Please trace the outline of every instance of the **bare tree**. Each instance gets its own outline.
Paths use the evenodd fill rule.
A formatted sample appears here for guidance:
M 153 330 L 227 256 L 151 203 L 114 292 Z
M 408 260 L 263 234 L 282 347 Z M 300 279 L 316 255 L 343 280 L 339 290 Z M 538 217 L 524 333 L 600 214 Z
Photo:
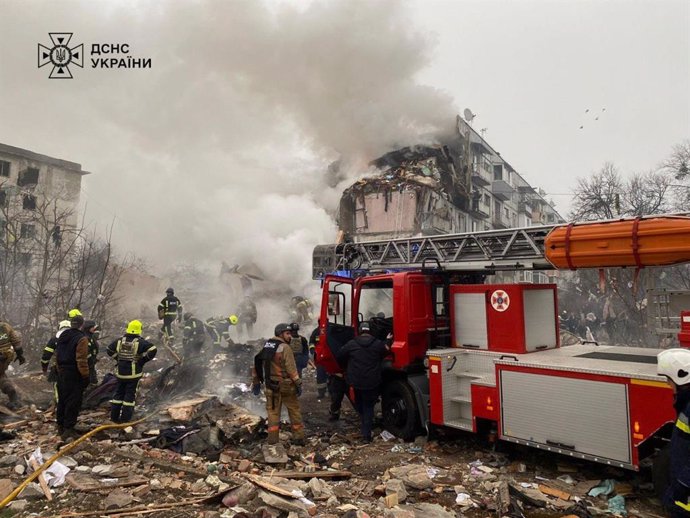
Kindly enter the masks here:
M 612 219 L 621 216 L 639 216 L 664 212 L 670 210 L 671 206 L 669 195 L 671 188 L 671 181 L 668 175 L 658 172 L 637 173 L 626 179 L 612 163 L 606 163 L 599 172 L 588 178 L 579 178 L 574 194 L 573 207 L 569 217 L 574 221 L 583 220 Z
M 111 244 L 112 226 L 103 238 L 99 238 L 94 230 L 89 230 L 81 223 L 64 193 L 42 192 L 38 186 L 21 189 L 0 184 L 0 318 L 10 321 L 22 331 L 29 353 L 37 351 L 48 333 L 54 330 L 70 308 L 79 306 L 89 318 L 106 319 L 109 305 L 115 302 L 114 295 L 123 268 L 128 264 L 128 260 L 119 260 L 114 256 Z
M 671 187 L 671 181 L 669 177 L 659 172 L 649 172 L 647 173 L 635 174 L 624 183 L 624 192 L 621 203 L 621 209 L 624 214 L 632 216 L 640 216 L 664 213 L 671 210 L 671 203 L 669 198 L 669 194 Z
M 579 178 L 573 197 L 573 206 L 569 218 L 575 221 L 584 220 L 609 219 L 613 218 L 620 214 L 620 198 L 623 191 L 623 181 L 620 173 L 612 163 L 605 163 L 601 170 L 588 178 Z
M 663 161 L 661 165 L 661 170 L 671 175 L 677 180 L 684 180 L 690 177 L 690 140 L 686 140 L 673 146 L 670 156 Z

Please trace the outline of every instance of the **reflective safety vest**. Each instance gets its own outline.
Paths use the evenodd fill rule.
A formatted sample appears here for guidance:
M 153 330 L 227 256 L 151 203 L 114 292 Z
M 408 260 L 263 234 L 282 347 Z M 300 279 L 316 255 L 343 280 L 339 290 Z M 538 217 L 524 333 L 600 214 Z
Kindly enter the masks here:
M 156 349 L 155 345 L 143 339 L 138 337 L 131 339 L 127 337 L 123 337 L 118 339 L 114 346 L 111 344 L 108 349 L 108 354 L 117 360 L 117 369 L 116 376 L 120 379 L 131 379 L 140 378 L 143 374 L 143 367 L 145 363 L 155 357 Z

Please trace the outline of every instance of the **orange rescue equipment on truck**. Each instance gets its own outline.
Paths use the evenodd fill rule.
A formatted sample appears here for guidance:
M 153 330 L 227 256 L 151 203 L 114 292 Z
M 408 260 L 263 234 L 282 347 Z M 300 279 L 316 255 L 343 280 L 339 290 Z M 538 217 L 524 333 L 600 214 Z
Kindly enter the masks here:
M 685 216 L 666 216 L 662 217 L 639 218 L 602 222 L 588 222 L 555 227 L 545 238 L 545 258 L 556 268 L 574 270 L 580 268 L 624 267 L 665 266 L 687 261 L 690 254 L 690 218 Z

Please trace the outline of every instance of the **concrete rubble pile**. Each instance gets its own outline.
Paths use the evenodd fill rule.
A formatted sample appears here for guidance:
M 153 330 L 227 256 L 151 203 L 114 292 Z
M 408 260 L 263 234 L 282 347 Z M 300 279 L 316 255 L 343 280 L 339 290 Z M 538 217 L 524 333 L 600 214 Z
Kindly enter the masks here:
M 189 370 L 177 366 L 165 374 L 166 383 L 158 384 L 164 370 L 151 375 L 141 396 L 145 405 L 137 413 L 148 418 L 128 429 L 98 432 L 65 454 L 9 503 L 9 508 L 21 516 L 177 516 L 260 518 L 277 517 L 347 517 L 426 518 L 503 516 L 514 517 L 539 517 L 641 516 L 661 513 L 651 501 L 652 490 L 633 479 L 628 483 L 614 482 L 630 475 L 620 471 L 592 475 L 592 465 L 555 458 L 561 464 L 550 470 L 541 466 L 554 462 L 553 456 L 531 463 L 489 450 L 475 438 L 464 435 L 437 441 L 419 437 L 414 443 L 404 443 L 378 427 L 373 444 L 363 445 L 359 440 L 357 416 L 348 405 L 338 423 L 328 423 L 328 400 L 317 400 L 312 372 L 305 373 L 305 391 L 301 402 L 308 432 L 306 447 L 290 445 L 290 432 L 282 432 L 280 445 L 266 445 L 265 419 L 259 415 L 264 399 L 253 397 L 244 383 L 221 376 L 229 367 L 220 355 L 211 360 L 210 374 L 219 394 L 187 390 L 179 378 L 189 377 Z M 4 499 L 40 465 L 54 455 L 60 445 L 55 433 L 53 412 L 30 407 L 17 414 L 0 407 L 5 424 L 0 436 L 0 499 Z M 87 431 L 109 422 L 107 405 L 82 412 L 78 426 Z M 522 457 L 546 454 L 521 452 Z

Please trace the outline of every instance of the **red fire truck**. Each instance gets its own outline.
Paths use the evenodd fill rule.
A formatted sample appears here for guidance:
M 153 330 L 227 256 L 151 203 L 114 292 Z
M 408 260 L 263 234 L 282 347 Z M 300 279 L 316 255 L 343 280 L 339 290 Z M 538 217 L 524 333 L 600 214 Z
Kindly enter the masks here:
M 317 246 L 313 258 L 313 275 L 323 283 L 317 362 L 332 373 L 342 370 L 333 357 L 336 351 L 355 336 L 358 322 L 368 320 L 375 335 L 382 338 L 393 332 L 392 359 L 385 368 L 382 401 L 383 422 L 387 430 L 407 440 L 432 426 L 444 426 L 477 433 L 495 433 L 499 439 L 628 469 L 638 469 L 642 459 L 652 454 L 669 435 L 675 418 L 670 387 L 656 373 L 656 349 L 586 343 L 560 347 L 556 284 L 486 283 L 486 278 L 506 271 L 661 266 L 690 261 L 690 218 L 683 216 L 660 216 L 611 221 Z

